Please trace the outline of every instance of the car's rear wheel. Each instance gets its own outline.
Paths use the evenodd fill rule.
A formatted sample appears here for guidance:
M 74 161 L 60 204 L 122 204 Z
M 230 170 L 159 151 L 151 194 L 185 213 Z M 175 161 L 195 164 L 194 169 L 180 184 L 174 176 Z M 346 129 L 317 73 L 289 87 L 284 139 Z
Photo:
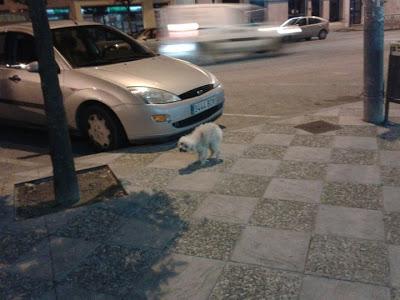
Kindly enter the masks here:
M 110 151 L 121 147 L 126 144 L 126 136 L 123 128 L 117 117 L 107 108 L 100 105 L 91 105 L 84 108 L 80 115 L 80 127 L 83 133 L 88 139 L 92 147 L 97 151 Z
M 321 30 L 318 35 L 318 38 L 321 40 L 326 39 L 327 35 L 327 31 L 325 30 Z

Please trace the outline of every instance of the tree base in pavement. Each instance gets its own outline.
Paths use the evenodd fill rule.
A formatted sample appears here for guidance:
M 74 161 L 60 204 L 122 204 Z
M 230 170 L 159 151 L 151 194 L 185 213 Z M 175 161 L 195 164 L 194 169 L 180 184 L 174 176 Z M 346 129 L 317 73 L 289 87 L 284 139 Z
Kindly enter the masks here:
M 60 211 L 69 208 L 85 205 L 111 198 L 126 195 L 125 191 L 120 183 L 108 166 L 101 166 L 77 171 L 78 182 L 81 192 L 81 198 L 79 202 L 70 207 L 66 207 L 59 204 L 55 200 L 53 185 L 53 177 L 48 177 L 20 183 L 16 184 L 14 188 L 14 199 L 16 219 L 23 219 L 32 218 Z

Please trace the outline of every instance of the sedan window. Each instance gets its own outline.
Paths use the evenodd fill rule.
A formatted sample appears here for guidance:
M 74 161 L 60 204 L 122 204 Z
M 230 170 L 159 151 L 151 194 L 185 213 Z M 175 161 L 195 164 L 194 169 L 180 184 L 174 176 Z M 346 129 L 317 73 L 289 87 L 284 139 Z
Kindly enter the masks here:
M 0 33 L 0 65 L 5 65 L 6 63 L 6 33 Z
M 122 34 L 117 31 L 107 27 L 99 25 L 91 25 L 87 26 L 81 26 L 62 28 L 53 30 L 53 34 L 54 44 L 56 48 L 69 62 L 75 68 L 80 67 L 104 65 L 141 59 L 154 56 L 155 54 L 143 47 L 132 39 Z
M 322 22 L 318 19 L 316 18 L 315 18 L 309 18 L 309 24 L 317 24 Z
M 296 24 L 300 26 L 304 26 L 307 25 L 307 21 L 306 18 L 300 18 Z
M 2 34 L 0 44 L 1 50 L 0 54 L 1 58 L 1 63 L 4 64 L 15 67 L 22 67 L 18 65 L 24 64 L 28 64 L 37 60 L 35 41 L 33 36 L 25 33 L 19 32 L 9 32 L 5 34 Z

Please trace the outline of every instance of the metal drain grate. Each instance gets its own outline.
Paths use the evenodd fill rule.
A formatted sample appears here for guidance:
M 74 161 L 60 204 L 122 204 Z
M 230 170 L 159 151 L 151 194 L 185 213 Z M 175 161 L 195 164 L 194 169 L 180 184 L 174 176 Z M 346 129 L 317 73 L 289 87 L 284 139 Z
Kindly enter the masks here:
M 333 124 L 330 123 L 325 121 L 321 120 L 317 121 L 301 124 L 294 127 L 314 134 L 318 134 L 325 133 L 331 131 L 337 130 L 342 128 L 341 126 Z

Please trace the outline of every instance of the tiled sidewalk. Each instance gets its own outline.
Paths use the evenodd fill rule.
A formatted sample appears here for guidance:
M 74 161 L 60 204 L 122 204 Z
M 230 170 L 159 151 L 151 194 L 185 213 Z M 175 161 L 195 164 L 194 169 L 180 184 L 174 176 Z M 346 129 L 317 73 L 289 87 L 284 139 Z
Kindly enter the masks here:
M 78 162 L 83 165 L 107 162 L 123 183 L 130 196 L 18 223 L 11 221 L 10 197 L 3 197 L 2 219 L 0 223 L 0 299 L 22 296 L 43 299 L 104 299 L 360 299 L 400 299 L 400 126 L 376 127 L 361 121 L 361 102 L 320 111 L 316 114 L 224 133 L 223 162 L 210 161 L 203 169 L 192 163 L 195 155 L 179 153 L 174 149 L 158 151 L 159 147 L 131 148 L 132 153 L 101 154 Z M 339 130 L 314 135 L 293 126 L 315 120 L 323 120 L 342 126 Z M 392 120 L 399 121 L 400 110 L 392 110 Z M 19 172 L 18 179 L 27 178 L 35 174 Z

